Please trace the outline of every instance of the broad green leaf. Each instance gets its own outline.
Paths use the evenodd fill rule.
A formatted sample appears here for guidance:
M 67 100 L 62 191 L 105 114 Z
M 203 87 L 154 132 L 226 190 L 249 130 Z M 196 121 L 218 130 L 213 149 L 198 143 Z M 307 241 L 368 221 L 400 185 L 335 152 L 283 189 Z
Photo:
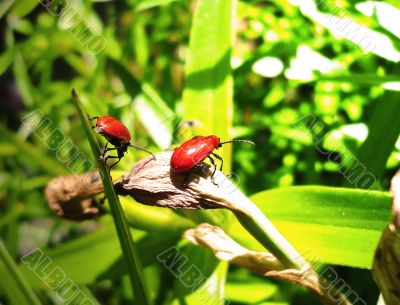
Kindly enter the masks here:
M 186 65 L 185 89 L 183 95 L 184 106 L 183 119 L 200 122 L 200 128 L 205 133 L 218 135 L 221 139 L 226 140 L 231 139 L 231 134 L 233 106 L 233 81 L 231 73 L 231 51 L 233 44 L 236 0 L 210 0 L 197 2 L 190 38 L 189 49 Z M 229 172 L 231 160 L 231 148 L 227 147 L 220 151 L 226 165 L 225 170 Z
M 219 264 L 219 262 L 209 250 L 192 244 L 186 244 L 182 247 L 177 248 L 177 255 L 175 255 L 175 260 L 179 262 L 174 265 L 163 262 L 163 266 L 175 277 L 175 286 L 174 288 L 177 298 L 187 298 L 196 290 L 203 286 L 216 270 Z M 214 289 L 216 287 L 210 287 L 210 289 Z M 207 291 L 204 293 L 208 294 Z M 191 304 L 193 304 L 192 300 Z
M 255 304 L 260 302 L 275 295 L 278 291 L 278 287 L 277 285 L 266 280 L 262 281 L 258 280 L 256 281 L 249 281 L 227 282 L 225 287 L 226 291 L 225 297 L 229 300 L 235 302 L 249 304 Z M 250 290 L 252 293 L 248 293 Z
M 77 284 L 88 284 L 100 279 L 115 278 L 123 274 L 127 273 L 127 268 L 122 256 L 121 250 L 118 240 L 115 235 L 115 230 L 111 224 L 108 224 L 94 232 L 69 242 L 54 249 L 39 249 L 38 261 L 43 262 L 47 256 L 51 261 L 47 272 L 44 267 L 30 268 L 28 263 L 22 263 L 20 267 L 22 272 L 29 281 L 30 285 L 34 287 L 42 287 L 44 284 L 43 280 L 47 273 L 56 268 L 59 268 L 65 272 L 67 277 L 74 281 Z M 176 242 L 178 236 L 171 234 L 163 234 L 163 239 L 159 236 L 151 235 L 146 236 L 135 231 L 135 238 L 140 256 L 143 260 L 143 265 L 148 265 L 156 261 L 156 256 Z
M 209 250 L 200 247 L 196 245 L 187 244 L 182 248 L 175 248 L 179 250 L 172 261 L 163 261 L 163 265 L 175 278 L 175 289 L 176 297 L 180 300 L 184 300 L 185 304 L 194 305 L 207 303 L 224 305 L 224 286 L 228 263 L 224 262 L 219 262 Z M 173 267 L 172 262 L 177 262 Z
M 192 294 L 185 298 L 188 305 L 207 304 L 223 305 L 226 304 L 225 299 L 225 280 L 228 269 L 228 262 L 219 262 L 213 273 L 208 277 L 204 284 L 195 290 Z
M 315 186 L 301 186 L 276 189 L 258 193 L 250 197 L 281 232 L 308 260 L 364 268 L 370 268 L 374 252 L 382 230 L 390 220 L 390 196 L 386 193 L 382 192 Z M 228 232 L 244 246 L 256 250 L 263 251 L 256 241 L 242 229 L 239 224 L 235 221 Z

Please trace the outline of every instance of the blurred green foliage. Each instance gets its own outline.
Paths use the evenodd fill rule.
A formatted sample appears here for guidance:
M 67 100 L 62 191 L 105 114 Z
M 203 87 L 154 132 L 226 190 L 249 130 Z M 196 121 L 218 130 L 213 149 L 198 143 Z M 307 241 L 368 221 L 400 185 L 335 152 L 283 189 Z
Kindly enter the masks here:
M 240 138 L 256 141 L 256 146 L 237 145 L 223 148 L 227 171 L 233 171 L 233 179 L 261 208 L 297 248 L 316 252 L 318 262 L 347 266 L 335 270 L 369 304 L 376 303 L 378 291 L 369 271 L 357 268 L 367 268 L 380 232 L 389 218 L 388 182 L 400 164 L 399 76 L 400 46 L 399 35 L 400 6 L 397 1 L 372 2 L 352 1 L 216 1 L 143 0 L 111 1 L 53 1 L 51 7 L 45 8 L 46 1 L 28 0 L 5 0 L 0 3 L 0 93 L 1 134 L 0 139 L 0 236 L 12 258 L 19 264 L 23 255 L 36 248 L 42 249 L 86 294 L 102 304 L 129 304 L 133 297 L 109 214 L 80 224 L 58 218 L 50 212 L 43 194 L 44 187 L 51 178 L 95 169 L 90 148 L 70 96 L 73 87 L 80 92 L 84 107 L 92 116 L 109 114 L 121 119 L 128 127 L 136 144 L 155 152 L 175 146 L 195 134 L 216 133 L 225 139 Z M 315 304 L 315 299 L 302 289 L 285 283 L 262 279 L 246 271 L 219 263 L 209 252 L 188 244 L 181 237 L 183 230 L 203 221 L 221 224 L 235 238 L 248 247 L 258 248 L 254 241 L 222 211 L 202 213 L 164 210 L 142 206 L 125 197 L 122 201 L 145 267 L 145 274 L 155 304 L 200 304 L 198 292 L 189 295 L 177 278 L 157 261 L 156 255 L 174 245 L 199 267 L 208 281 L 214 304 L 223 304 L 224 297 L 235 304 Z M 20 270 L 43 304 L 59 304 L 59 300 L 48 286 L 23 265 Z M 146 154 L 136 151 L 128 153 L 118 166 L 118 173 L 124 172 Z M 23 304 L 20 297 L 13 299 L 8 292 L 19 287 L 0 284 L 0 302 L 7 304 Z M 306 187 L 267 190 L 302 185 Z M 378 192 L 359 191 L 360 187 Z M 6 268 L 0 263 L 0 275 Z M 310 185 L 330 186 L 325 188 Z

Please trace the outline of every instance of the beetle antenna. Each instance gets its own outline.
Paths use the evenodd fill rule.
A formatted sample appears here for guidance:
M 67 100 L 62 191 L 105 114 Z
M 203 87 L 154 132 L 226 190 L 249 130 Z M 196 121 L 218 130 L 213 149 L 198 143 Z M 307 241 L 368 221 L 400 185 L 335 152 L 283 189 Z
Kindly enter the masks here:
M 154 160 L 156 160 L 156 159 L 155 155 L 151 152 L 141 147 L 136 146 L 129 143 L 128 146 L 141 150 L 147 152 L 147 153 L 152 155 Z
M 245 143 L 253 145 L 255 145 L 255 143 L 249 140 L 229 140 L 231 141 L 222 142 L 218 145 L 221 145 L 229 143 Z

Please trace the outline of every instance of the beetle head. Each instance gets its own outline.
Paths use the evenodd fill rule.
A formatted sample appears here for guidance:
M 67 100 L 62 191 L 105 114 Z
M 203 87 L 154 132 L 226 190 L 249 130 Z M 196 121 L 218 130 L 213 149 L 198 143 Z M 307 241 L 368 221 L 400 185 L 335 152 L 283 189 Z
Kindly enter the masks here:
M 210 135 L 212 136 L 208 136 L 207 139 L 211 141 L 214 147 L 217 148 L 221 147 L 220 142 L 220 138 L 214 135 Z

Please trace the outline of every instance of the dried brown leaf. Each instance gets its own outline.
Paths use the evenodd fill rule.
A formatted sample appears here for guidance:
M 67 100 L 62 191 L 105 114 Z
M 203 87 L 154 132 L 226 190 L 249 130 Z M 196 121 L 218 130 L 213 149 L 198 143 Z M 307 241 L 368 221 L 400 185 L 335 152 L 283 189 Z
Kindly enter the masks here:
M 45 195 L 50 209 L 56 214 L 67 219 L 78 220 L 90 219 L 102 212 L 102 210 L 93 198 L 97 194 L 103 192 L 103 185 L 99 176 L 98 172 L 94 172 L 81 175 L 60 176 L 49 181 L 45 190 Z

